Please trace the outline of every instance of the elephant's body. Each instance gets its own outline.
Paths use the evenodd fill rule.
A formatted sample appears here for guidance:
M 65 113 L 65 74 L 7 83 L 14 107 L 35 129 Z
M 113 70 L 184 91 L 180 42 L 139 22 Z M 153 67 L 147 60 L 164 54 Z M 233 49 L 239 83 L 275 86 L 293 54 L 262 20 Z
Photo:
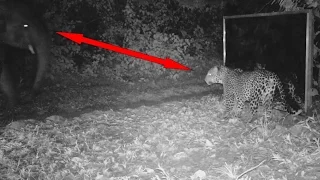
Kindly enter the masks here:
M 33 85 L 32 94 L 35 95 L 39 92 L 41 82 L 45 74 L 48 62 L 50 58 L 50 40 L 49 35 L 43 26 L 40 20 L 39 20 L 32 15 L 32 11 L 24 4 L 16 2 L 8 1 L 0 2 L 0 23 L 3 18 L 5 27 L 0 27 L 0 72 L 1 70 L 0 85 L 1 89 L 5 94 L 8 98 L 9 103 L 9 107 L 13 107 L 17 101 L 15 84 L 13 78 L 13 72 L 10 66 L 15 63 L 9 63 L 10 59 L 5 59 L 11 57 L 9 53 L 13 53 L 6 50 L 10 49 L 12 47 L 22 49 L 28 49 L 32 54 L 36 54 L 37 58 L 37 71 Z M 7 46 L 11 46 L 9 49 Z

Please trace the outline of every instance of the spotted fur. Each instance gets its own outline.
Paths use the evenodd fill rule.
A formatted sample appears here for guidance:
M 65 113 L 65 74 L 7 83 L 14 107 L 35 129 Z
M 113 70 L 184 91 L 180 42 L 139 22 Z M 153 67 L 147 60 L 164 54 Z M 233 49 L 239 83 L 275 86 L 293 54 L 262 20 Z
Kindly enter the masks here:
M 229 68 L 225 66 L 215 66 L 209 70 L 205 78 L 205 82 L 209 85 L 216 83 L 223 85 L 224 95 L 224 101 L 226 108 L 226 113 L 228 113 L 236 107 L 238 111 L 239 110 L 243 110 L 244 102 L 248 101 L 250 106 L 251 113 L 254 115 L 256 114 L 259 105 L 264 105 L 270 113 L 271 109 L 271 106 L 277 89 L 280 95 L 281 103 L 289 113 L 295 113 L 287 104 L 285 100 L 285 95 L 283 90 L 283 86 L 279 78 L 275 73 L 265 70 L 261 69 L 253 71 L 244 71 L 235 69 L 235 70 Z
M 296 88 L 297 83 L 298 79 L 296 75 L 297 74 L 289 73 L 291 74 L 286 74 L 280 73 L 278 75 L 283 85 L 284 92 L 290 95 L 290 99 L 294 101 L 292 103 L 296 104 L 301 108 L 303 108 L 303 102 L 300 96 L 297 95 Z M 265 64 L 257 63 L 256 64 L 253 70 L 265 70 Z

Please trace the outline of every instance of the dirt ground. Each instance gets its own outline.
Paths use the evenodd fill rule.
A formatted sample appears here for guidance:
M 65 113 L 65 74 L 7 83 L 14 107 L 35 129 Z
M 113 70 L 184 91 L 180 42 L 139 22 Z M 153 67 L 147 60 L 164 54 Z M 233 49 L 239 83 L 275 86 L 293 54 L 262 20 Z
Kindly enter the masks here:
M 116 110 L 127 108 L 137 108 L 144 105 L 147 106 L 156 105 L 165 102 L 184 99 L 188 99 L 194 97 L 202 97 L 202 96 L 214 93 L 218 95 L 222 93 L 221 87 L 214 88 L 208 87 L 202 79 L 194 79 L 190 81 L 173 82 L 169 80 L 163 80 L 160 82 L 147 83 L 147 82 L 132 83 L 106 80 L 100 79 L 95 79 L 92 81 L 84 80 L 83 82 L 71 84 L 67 82 L 68 85 L 59 84 L 48 86 L 47 85 L 38 97 L 33 101 L 24 102 L 24 98 L 27 96 L 28 91 L 23 91 L 20 96 L 21 101 L 12 114 L 11 117 L 4 117 L 3 121 L 8 121 L 26 119 L 30 118 L 40 120 L 52 115 L 60 115 L 67 118 L 79 116 L 84 113 L 90 112 L 96 110 L 102 110 L 106 111 L 111 109 Z M 3 94 L 0 94 L 0 110 L 4 112 L 6 102 Z M 147 93 L 148 97 L 144 97 Z

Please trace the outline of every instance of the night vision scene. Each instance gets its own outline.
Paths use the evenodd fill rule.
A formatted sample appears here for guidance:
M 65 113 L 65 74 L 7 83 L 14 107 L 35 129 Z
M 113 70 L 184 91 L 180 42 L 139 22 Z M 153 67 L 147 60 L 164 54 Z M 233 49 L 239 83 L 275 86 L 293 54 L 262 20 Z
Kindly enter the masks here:
M 318 0 L 247 0 L 95 0 L 0 0 L 0 180 L 204 180 L 320 180 L 320 114 L 320 84 L 320 5 Z

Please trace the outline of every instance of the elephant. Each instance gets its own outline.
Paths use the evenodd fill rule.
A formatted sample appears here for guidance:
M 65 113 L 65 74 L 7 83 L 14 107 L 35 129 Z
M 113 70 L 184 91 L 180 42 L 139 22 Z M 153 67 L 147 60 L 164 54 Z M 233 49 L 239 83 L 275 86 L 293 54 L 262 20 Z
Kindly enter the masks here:
M 20 49 L 28 49 L 31 53 L 36 55 L 37 63 L 37 70 L 32 89 L 32 93 L 31 93 L 33 97 L 39 93 L 41 84 L 44 78 L 50 58 L 50 52 L 51 40 L 48 32 L 44 26 L 41 22 L 36 16 L 32 15 L 32 11 L 28 7 L 27 5 L 22 3 L 12 1 L 0 1 L 0 87 L 2 91 L 8 99 L 8 106 L 12 108 L 17 104 L 17 95 L 16 88 L 13 81 L 12 74 L 9 67 L 10 63 L 5 63 L 11 60 L 6 58 L 8 52 L 6 52 L 7 46 L 14 47 Z

